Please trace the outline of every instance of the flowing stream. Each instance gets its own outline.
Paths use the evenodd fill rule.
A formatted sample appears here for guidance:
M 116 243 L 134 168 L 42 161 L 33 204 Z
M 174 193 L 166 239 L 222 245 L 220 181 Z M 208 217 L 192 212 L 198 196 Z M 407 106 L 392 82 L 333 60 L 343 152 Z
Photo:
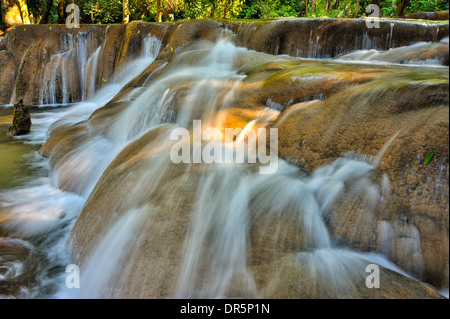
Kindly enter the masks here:
M 2 224 L 0 235 L 0 297 L 39 298 L 99 298 L 120 297 L 126 284 L 121 281 L 135 270 L 128 261 L 139 254 L 145 242 L 162 234 L 164 229 L 154 229 L 154 235 L 148 235 L 152 220 L 158 218 L 156 200 L 159 189 L 171 185 L 167 178 L 174 166 L 169 158 L 175 142 L 168 137 L 174 128 L 183 128 L 190 132 L 195 131 L 195 120 L 201 120 L 202 133 L 212 128 L 225 135 L 225 119 L 245 76 L 236 66 L 237 59 L 257 54 L 234 44 L 232 35 L 226 32 L 214 43 L 208 42 L 200 43 L 193 49 L 179 55 L 159 76 L 140 87 L 131 89 L 120 101 L 126 106 L 112 116 L 102 134 L 93 134 L 65 155 L 65 159 L 53 167 L 36 151 L 48 139 L 48 131 L 82 122 L 87 124 L 92 113 L 109 103 L 123 87 L 143 72 L 156 58 L 161 49 L 161 42 L 155 37 L 147 37 L 142 56 L 126 64 L 104 88 L 96 89 L 95 75 L 101 46 L 94 49 L 89 57 L 85 56 L 86 37 L 81 34 L 78 40 L 63 38 L 68 49 L 53 56 L 45 68 L 40 104 L 57 106 L 31 109 L 33 122 L 31 134 L 13 139 L 18 145 L 12 146 L 0 139 L 0 145 L 8 154 L 14 146 L 24 155 L 24 163 L 30 170 L 20 178 L 20 185 L 9 185 L 14 175 L 0 182 L 0 220 Z M 280 110 L 268 107 L 254 116 L 241 133 L 227 144 L 214 146 L 214 152 L 231 155 L 230 163 L 199 164 L 204 168 L 197 173 L 195 164 L 190 161 L 177 174 L 183 177 L 173 185 L 175 197 L 183 186 L 177 183 L 195 184 L 189 192 L 193 202 L 184 236 L 180 242 L 182 251 L 175 278 L 171 278 L 172 298 L 262 297 L 249 265 L 249 259 L 254 258 L 249 237 L 258 234 L 260 241 L 268 240 L 268 233 L 276 239 L 273 245 L 289 246 L 297 261 L 309 268 L 311 276 L 327 282 L 332 290 L 340 291 L 353 278 L 355 272 L 370 263 L 381 265 L 409 277 L 414 277 L 398 267 L 387 258 L 387 248 L 379 254 L 358 252 L 342 245 L 328 230 L 326 219 L 337 203 L 355 200 L 368 211 L 366 223 L 374 223 L 374 214 L 389 194 L 389 180 L 385 175 L 379 182 L 373 178 L 379 163 L 376 153 L 371 157 L 351 152 L 309 174 L 279 158 L 276 153 L 270 154 L 251 147 L 250 140 L 244 138 L 245 133 L 258 128 L 267 128 L 280 114 Z M 126 190 L 126 201 L 132 203 L 124 212 L 111 212 L 114 216 L 88 255 L 80 260 L 70 254 L 74 244 L 71 232 L 83 208 L 95 192 L 105 173 L 129 147 L 145 138 L 149 134 L 155 134 L 150 146 L 140 151 L 144 158 L 133 186 Z M 65 92 L 73 89 L 65 71 L 66 64 L 77 64 L 81 82 L 82 102 L 73 103 Z M 82 264 L 80 289 L 67 289 L 66 284 L 66 265 Z M 371 60 L 382 55 L 374 51 L 364 51 L 340 57 L 344 60 Z M 253 162 L 237 163 L 239 146 L 247 146 L 243 159 L 253 158 Z M 260 167 L 276 165 L 276 173 L 262 175 Z M 191 147 L 191 139 L 187 136 L 180 144 Z M 391 230 L 380 225 L 387 239 Z M 148 265 L 148 272 L 157 271 L 157 266 Z M 9 119 L 4 111 L 2 126 Z M 410 50 L 428 45 L 422 43 L 414 46 Z M 239 293 L 233 294 L 231 287 L 238 287 Z M 188 159 L 194 161 L 196 156 L 191 153 Z M 260 229 L 253 229 L 255 222 Z M 264 137 L 256 135 L 258 141 Z

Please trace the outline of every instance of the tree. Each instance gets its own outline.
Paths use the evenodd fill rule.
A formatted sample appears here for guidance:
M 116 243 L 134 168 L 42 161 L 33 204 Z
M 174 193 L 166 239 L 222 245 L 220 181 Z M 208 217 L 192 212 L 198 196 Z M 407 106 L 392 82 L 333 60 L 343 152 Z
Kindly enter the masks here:
M 161 4 L 161 0 L 158 0 L 156 1 L 157 5 L 157 22 L 162 22 L 162 17 Z
M 53 0 L 47 0 L 45 4 L 44 10 L 42 16 L 42 17 L 39 23 L 42 24 L 48 24 L 49 22 L 50 16 L 53 6 Z
M 404 16 L 406 8 L 410 5 L 410 0 L 398 0 L 397 3 L 397 9 L 395 15 L 398 17 Z
M 0 0 L 0 30 L 4 29 L 6 26 L 5 22 L 4 24 L 3 11 L 2 4 L 2 0 Z
M 58 13 L 58 24 L 64 24 L 65 22 L 65 5 L 64 0 L 58 0 L 57 15 Z
M 340 4 L 340 0 L 336 0 L 333 6 L 333 9 L 337 10 L 338 9 Z
M 316 0 L 312 0 L 311 5 L 311 12 L 314 13 L 315 13 L 316 9 Z
M 225 19 L 226 19 L 227 15 L 228 12 L 230 7 L 232 7 L 232 4 L 229 3 L 231 2 L 227 0 L 225 3 L 223 10 L 223 14 L 222 18 Z
M 360 2 L 360 1 L 361 0 L 357 0 L 355 11 L 354 18 L 358 17 L 357 16 Z
M 329 11 L 331 8 L 331 0 L 326 0 L 326 9 L 325 7 L 326 12 L 330 12 Z
M 129 1 L 130 0 L 123 0 L 123 22 L 124 24 L 129 23 L 130 18 Z
M 210 13 L 210 18 L 214 18 L 215 17 L 216 9 L 216 0 L 210 0 L 208 1 L 210 6 L 211 6 Z
M 17 0 L 18 2 L 19 11 L 22 19 L 22 22 L 25 24 L 30 24 L 29 14 L 27 5 L 26 0 Z
M 308 17 L 308 0 L 305 0 L 305 17 Z

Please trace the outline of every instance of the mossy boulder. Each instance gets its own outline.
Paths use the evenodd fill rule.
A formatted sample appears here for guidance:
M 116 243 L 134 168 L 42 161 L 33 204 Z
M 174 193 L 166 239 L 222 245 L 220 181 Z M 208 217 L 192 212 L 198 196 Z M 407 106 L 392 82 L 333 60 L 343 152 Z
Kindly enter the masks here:
M 32 122 L 31 121 L 31 117 L 27 106 L 24 105 L 21 99 L 14 107 L 13 121 L 11 126 L 9 127 L 7 135 L 13 136 L 26 134 L 30 132 Z

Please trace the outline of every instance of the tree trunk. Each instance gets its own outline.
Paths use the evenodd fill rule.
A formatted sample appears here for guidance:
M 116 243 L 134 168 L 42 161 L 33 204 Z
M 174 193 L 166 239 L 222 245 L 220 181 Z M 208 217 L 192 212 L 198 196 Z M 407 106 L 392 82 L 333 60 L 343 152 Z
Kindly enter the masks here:
M 354 18 L 357 18 L 357 16 L 359 8 L 360 0 L 357 0 L 355 11 Z
M 6 28 L 6 24 L 5 24 L 3 15 L 2 0 L 0 0 L 0 30 L 4 30 Z
M 340 0 L 336 0 L 333 6 L 333 9 L 338 9 L 340 4 Z
M 2 2 L 4 1 L 0 0 L 0 31 L 3 30 L 5 30 L 6 26 L 5 22 L 3 20 L 3 13 Z M 0 34 L 1 36 L 1 31 Z
M 21 17 L 24 24 L 30 24 L 30 22 L 27 5 L 26 0 L 17 0 Z
M 226 0 L 228 1 L 225 1 L 223 12 L 223 19 L 226 19 L 228 11 L 229 11 L 229 7 L 231 6 L 230 1 Z
M 58 7 L 57 11 L 58 15 L 58 24 L 64 24 L 65 22 L 65 5 L 64 0 L 58 0 Z
M 161 0 L 157 0 L 157 22 L 162 22 L 161 4 Z
M 326 0 L 326 9 L 325 7 L 326 12 L 330 12 L 329 11 L 331 7 L 331 0 Z
M 308 0 L 305 0 L 305 17 L 308 17 Z
M 398 0 L 397 3 L 397 7 L 396 14 L 394 14 L 398 17 L 401 17 L 405 15 L 405 11 L 406 9 L 410 4 L 410 0 Z
M 130 14 L 129 7 L 129 0 L 123 0 L 123 23 L 125 24 L 129 23 Z
M 316 9 L 316 0 L 312 0 L 311 7 L 311 13 L 315 13 Z
M 213 0 L 214 1 L 210 1 L 211 5 L 211 7 L 210 18 L 214 18 L 215 17 L 216 9 L 216 2 Z
M 53 0 L 47 0 L 43 14 L 39 23 L 40 24 L 48 24 L 49 22 L 50 16 L 53 6 Z

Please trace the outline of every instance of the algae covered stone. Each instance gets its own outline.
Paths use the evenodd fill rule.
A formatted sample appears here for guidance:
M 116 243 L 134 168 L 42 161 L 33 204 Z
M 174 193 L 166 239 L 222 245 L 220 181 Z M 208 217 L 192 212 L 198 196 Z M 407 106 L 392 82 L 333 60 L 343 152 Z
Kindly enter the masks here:
M 21 99 L 14 107 L 13 121 L 11 125 L 8 130 L 7 135 L 12 136 L 21 135 L 29 133 L 31 128 L 31 117 L 27 106 L 24 105 Z

